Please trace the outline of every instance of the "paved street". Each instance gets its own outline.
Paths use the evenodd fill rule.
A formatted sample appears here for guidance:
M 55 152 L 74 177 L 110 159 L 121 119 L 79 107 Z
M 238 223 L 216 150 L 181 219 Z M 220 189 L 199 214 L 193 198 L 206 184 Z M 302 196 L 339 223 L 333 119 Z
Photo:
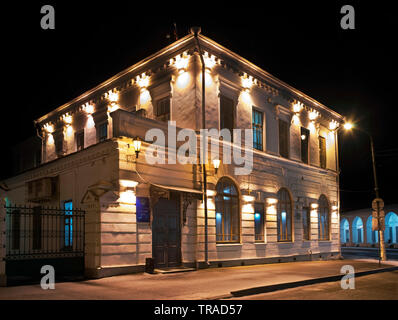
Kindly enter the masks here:
M 343 256 L 347 259 L 354 259 L 369 258 L 378 259 L 379 255 L 379 250 L 378 248 L 374 248 L 352 247 L 342 247 L 341 250 Z M 398 249 L 386 249 L 386 253 L 388 261 L 389 260 L 394 260 L 398 261 Z
M 311 261 L 225 268 L 213 268 L 190 272 L 171 274 L 137 274 L 118 276 L 94 280 L 74 282 L 57 283 L 55 290 L 44 290 L 37 285 L 10 287 L 0 288 L 0 299 L 75 299 L 79 300 L 86 299 L 138 299 L 142 300 L 177 299 L 213 299 L 231 296 L 232 291 L 291 282 L 310 280 L 330 276 L 342 276 L 340 270 L 343 265 L 353 265 L 356 273 L 364 271 L 374 270 L 379 268 L 375 260 L 366 261 L 350 260 L 335 260 L 331 261 Z M 397 266 L 398 262 L 388 262 L 381 267 L 390 267 Z M 304 298 L 300 293 L 297 298 Z
M 398 300 L 398 271 L 379 273 L 356 278 L 355 281 L 355 289 L 342 290 L 340 281 L 312 285 L 266 293 L 236 298 L 232 299 L 245 300 L 324 300 Z

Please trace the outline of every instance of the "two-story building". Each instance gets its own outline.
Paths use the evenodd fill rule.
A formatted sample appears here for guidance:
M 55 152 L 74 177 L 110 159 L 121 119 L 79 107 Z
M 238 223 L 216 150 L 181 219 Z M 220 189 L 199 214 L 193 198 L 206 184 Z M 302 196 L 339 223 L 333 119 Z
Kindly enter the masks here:
M 193 32 L 134 65 L 35 121 L 42 139 L 42 165 L 2 181 L 1 198 L 9 205 L 28 205 L 34 207 L 60 207 L 70 213 L 75 207 L 85 211 L 84 238 L 85 275 L 93 277 L 144 271 L 146 258 L 153 258 L 156 268 L 185 266 L 195 268 L 254 264 L 338 257 L 340 253 L 336 128 L 343 123 L 342 116 L 205 36 Z M 199 131 L 203 129 L 252 129 L 251 165 L 249 174 L 236 174 L 237 163 L 227 161 L 220 151 L 220 159 L 209 158 L 206 165 L 207 213 L 204 204 L 203 166 L 198 162 L 169 161 L 184 140 L 173 142 L 182 129 L 190 129 L 199 143 Z M 27 242 L 27 250 L 36 254 L 46 249 L 44 238 L 51 234 L 51 224 L 36 219 L 33 228 L 39 228 Z M 20 229 L 22 222 L 10 217 L 2 228 L 9 230 L 3 255 L 7 257 L 22 246 L 21 233 L 10 234 L 11 230 Z M 74 247 L 75 220 L 63 217 L 59 236 L 65 238 L 54 247 Z M 153 143 L 147 139 L 149 129 L 159 129 L 165 133 L 166 146 L 157 148 L 152 160 L 147 151 Z M 202 122 L 202 76 L 205 80 L 205 123 Z M 239 141 L 230 142 L 215 138 L 208 142 L 209 149 L 215 142 L 234 147 Z M 140 153 L 136 148 L 137 137 L 141 142 Z M 2 214 L 7 216 L 9 209 L 2 209 Z M 154 161 L 160 157 L 168 161 Z M 205 67 L 202 73 L 202 57 Z M 220 160 L 216 168 L 214 160 Z M 248 151 L 239 146 L 243 153 Z

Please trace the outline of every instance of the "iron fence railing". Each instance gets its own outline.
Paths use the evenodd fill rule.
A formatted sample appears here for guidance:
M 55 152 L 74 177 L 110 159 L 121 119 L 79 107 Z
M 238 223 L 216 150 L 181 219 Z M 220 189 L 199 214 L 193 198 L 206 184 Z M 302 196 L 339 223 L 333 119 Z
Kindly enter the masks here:
M 68 209 L 52 208 L 40 206 L 14 206 L 10 205 L 5 207 L 6 211 L 6 260 L 11 260 L 41 258 L 69 257 L 84 256 L 85 212 L 79 209 Z

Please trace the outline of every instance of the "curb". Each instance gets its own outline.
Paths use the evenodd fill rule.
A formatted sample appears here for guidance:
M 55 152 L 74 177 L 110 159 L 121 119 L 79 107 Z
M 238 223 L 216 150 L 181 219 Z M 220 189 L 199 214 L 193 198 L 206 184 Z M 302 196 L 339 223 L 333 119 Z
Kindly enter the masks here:
M 339 274 L 341 275 L 336 275 L 332 276 L 317 278 L 293 282 L 283 283 L 272 285 L 263 286 L 234 291 L 231 292 L 232 297 L 241 297 L 250 295 L 254 295 L 262 293 L 266 293 L 275 291 L 298 287 L 315 284 L 329 282 L 333 282 L 341 280 L 344 274 Z M 373 274 L 393 271 L 398 270 L 398 266 L 394 267 L 391 267 L 371 270 L 355 273 L 355 277 L 359 277 L 368 275 Z

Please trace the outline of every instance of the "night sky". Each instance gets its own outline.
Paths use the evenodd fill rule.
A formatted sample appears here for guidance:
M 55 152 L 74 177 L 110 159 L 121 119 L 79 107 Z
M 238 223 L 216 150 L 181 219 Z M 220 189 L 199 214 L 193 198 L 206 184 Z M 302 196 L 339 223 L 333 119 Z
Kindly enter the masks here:
M 101 3 L 97 1 L 91 3 L 46 1 L 37 3 L 8 5 L 2 9 L 3 23 L 2 31 L 3 75 L 3 124 L 1 128 L 5 152 L 2 157 L 8 160 L 11 146 L 35 134 L 33 121 L 149 55 L 159 50 L 173 41 L 173 22 L 177 23 L 178 37 L 186 36 L 191 26 L 200 25 L 203 34 L 247 59 L 282 80 L 350 119 L 359 127 L 372 133 L 375 141 L 377 169 L 381 196 L 387 203 L 398 203 L 397 170 L 398 156 L 396 99 L 397 51 L 393 44 L 397 41 L 397 20 L 390 2 L 338 1 L 301 2 L 265 1 L 257 2 L 243 1 L 239 4 L 233 2 L 197 1 L 163 1 L 161 6 L 149 0 L 139 5 L 134 1 Z M 374 197 L 369 138 L 358 130 L 348 134 L 340 132 L 341 196 L 343 210 L 367 208 Z M 41 30 L 40 25 L 40 7 L 49 3 L 55 7 L 55 30 Z M 345 3 L 355 7 L 356 30 L 342 30 L 340 26 L 341 8 Z M 7 176 L 7 165 L 0 176 Z

